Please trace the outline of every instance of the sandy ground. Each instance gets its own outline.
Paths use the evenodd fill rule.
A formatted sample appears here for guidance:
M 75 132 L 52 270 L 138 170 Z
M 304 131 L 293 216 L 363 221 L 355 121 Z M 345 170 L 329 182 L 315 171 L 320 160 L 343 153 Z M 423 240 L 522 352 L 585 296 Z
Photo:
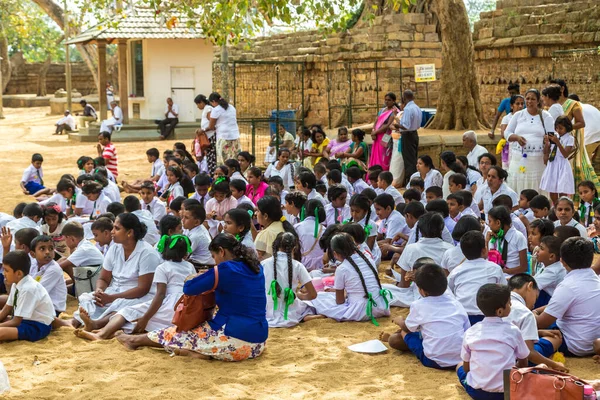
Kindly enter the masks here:
M 324 319 L 311 321 L 292 329 L 271 329 L 266 352 L 258 359 L 235 364 L 170 357 L 162 350 L 144 349 L 133 352 L 127 351 L 115 340 L 91 343 L 75 337 L 67 327 L 53 332 L 48 338 L 38 343 L 5 343 L 1 345 L 0 358 L 8 372 L 13 390 L 1 399 L 170 399 L 207 397 L 212 398 L 260 399 L 301 398 L 330 399 L 367 398 L 422 399 L 468 399 L 454 373 L 427 369 L 412 355 L 391 350 L 379 355 L 364 355 L 351 352 L 346 346 L 377 338 L 382 330 L 395 330 L 390 319 L 380 319 L 380 328 L 370 323 L 340 323 Z M 5 109 L 6 120 L 0 120 L 2 174 L 5 184 L 0 192 L 0 211 L 9 212 L 19 202 L 32 200 L 20 192 L 18 182 L 33 152 L 41 152 L 45 158 L 44 169 L 46 183 L 55 183 L 63 173 L 76 173 L 76 159 L 82 155 L 95 155 L 95 145 L 71 143 L 65 136 L 51 136 L 54 117 L 46 117 L 46 108 L 33 109 Z M 173 141 L 157 142 L 147 143 L 117 143 L 121 175 L 124 179 L 144 176 L 150 167 L 145 161 L 145 149 L 156 146 L 161 151 L 172 145 Z M 588 359 L 567 359 L 567 365 L 576 376 L 598 379 L 598 366 Z M 393 308 L 392 316 L 407 315 L 408 310 Z M 77 302 L 70 298 L 69 313 L 74 311 Z M 40 365 L 33 365 L 35 355 L 40 360 Z

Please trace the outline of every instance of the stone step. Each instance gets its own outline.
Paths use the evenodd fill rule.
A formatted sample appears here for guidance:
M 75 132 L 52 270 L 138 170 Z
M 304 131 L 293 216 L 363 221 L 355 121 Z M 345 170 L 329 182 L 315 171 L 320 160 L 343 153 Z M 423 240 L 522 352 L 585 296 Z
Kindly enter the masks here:
M 155 141 L 160 137 L 155 124 L 148 124 L 146 125 L 124 125 L 120 131 L 113 131 L 112 141 L 115 142 Z M 174 133 L 169 138 L 169 140 L 186 140 L 195 138 L 195 130 L 199 128 L 199 123 L 184 123 L 177 126 Z M 69 139 L 80 142 L 96 142 L 99 132 L 99 126 L 93 126 L 89 128 L 83 128 L 76 132 L 69 133 Z

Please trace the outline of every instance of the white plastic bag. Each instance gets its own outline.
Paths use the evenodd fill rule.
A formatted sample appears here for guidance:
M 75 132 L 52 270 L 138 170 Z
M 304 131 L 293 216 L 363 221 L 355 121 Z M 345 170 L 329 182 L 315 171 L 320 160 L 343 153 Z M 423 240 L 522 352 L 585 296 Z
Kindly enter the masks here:
M 10 391 L 10 387 L 8 375 L 4 366 L 2 362 L 0 360 L 0 394 L 6 392 Z

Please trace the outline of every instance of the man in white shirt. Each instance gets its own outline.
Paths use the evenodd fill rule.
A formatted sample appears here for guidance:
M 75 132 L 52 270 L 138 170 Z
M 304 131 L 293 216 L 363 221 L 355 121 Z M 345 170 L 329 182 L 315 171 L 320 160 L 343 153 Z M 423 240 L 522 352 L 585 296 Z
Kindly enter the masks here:
M 74 118 L 71 114 L 69 110 L 66 110 L 63 117 L 57 121 L 55 125 L 56 129 L 54 135 L 62 135 L 65 131 L 69 132 L 75 130 L 76 122 Z
M 166 101 L 165 114 L 164 112 L 165 119 L 155 121 L 158 125 L 161 137 L 160 139 L 163 140 L 169 137 L 175 128 L 178 123 L 179 109 L 177 104 L 174 104 L 172 98 L 168 97 Z
M 122 110 L 115 101 L 110 102 L 111 107 L 112 117 L 102 121 L 100 129 L 100 132 L 108 132 L 112 133 L 115 125 L 121 125 L 123 122 L 123 114 Z
M 410 89 L 403 92 L 403 102 L 404 104 L 403 113 L 398 127 L 400 130 L 402 142 L 402 154 L 404 161 L 405 171 L 405 175 L 408 179 L 417 171 L 416 168 L 418 149 L 419 138 L 417 132 L 421 125 L 422 119 L 422 111 L 414 102 L 414 94 Z
M 478 168 L 479 164 L 478 161 L 478 157 L 488 152 L 486 148 L 482 146 L 477 144 L 477 137 L 474 131 L 471 130 L 464 133 L 462 137 L 463 145 L 468 151 L 467 158 L 469 165 L 473 167 Z

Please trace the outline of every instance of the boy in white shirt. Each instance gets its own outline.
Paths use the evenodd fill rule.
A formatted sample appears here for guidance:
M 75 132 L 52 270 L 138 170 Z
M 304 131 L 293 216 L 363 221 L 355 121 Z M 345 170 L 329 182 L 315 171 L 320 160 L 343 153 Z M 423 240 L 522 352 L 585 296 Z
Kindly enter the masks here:
M 330 226 L 336 224 L 340 224 L 351 217 L 350 212 L 350 208 L 347 204 L 348 195 L 347 190 L 342 184 L 331 184 L 328 189 L 327 195 L 329 202 L 325 207 L 326 217 L 325 225 Z
M 477 304 L 477 292 L 483 285 L 491 283 L 505 285 L 507 282 L 501 269 L 498 265 L 486 260 L 487 255 L 487 251 L 482 233 L 475 231 L 469 231 L 464 234 L 460 241 L 460 247 L 466 259 L 463 263 L 454 268 L 448 277 L 448 285 L 458 301 L 462 304 L 469 316 L 469 321 L 472 326 L 484 319 Z
M 565 278 L 556 288 L 548 305 L 534 310 L 539 330 L 549 327 L 555 322 L 563 336 L 563 343 L 558 350 L 566 356 L 584 356 L 594 354 L 598 350 L 594 345 L 600 337 L 600 308 L 597 303 L 600 298 L 600 280 L 591 267 L 594 255 L 594 244 L 585 238 L 573 237 L 566 240 L 561 246 L 561 260 L 567 272 Z
M 394 238 L 400 233 L 407 235 L 411 232 L 403 215 L 395 210 L 395 204 L 394 199 L 390 194 L 384 193 L 377 196 L 374 201 L 375 210 L 380 222 L 378 229 L 378 244 L 382 252 L 382 260 L 391 259 L 394 253 L 399 253 L 403 250 L 399 245 L 395 245 Z
M 159 150 L 155 148 L 151 148 L 146 151 L 147 158 L 148 162 L 152 164 L 150 178 L 139 179 L 133 182 L 129 183 L 125 181 L 122 181 L 122 185 L 125 192 L 130 193 L 138 193 L 142 188 L 144 183 L 148 181 L 152 182 L 153 184 L 159 181 L 161 177 L 165 172 L 165 166 L 164 162 L 160 158 Z
M 141 204 L 142 209 L 150 212 L 151 213 L 156 224 L 158 224 L 162 218 L 167 214 L 166 209 L 166 205 L 156 197 L 155 188 L 153 182 L 149 181 L 144 181 L 141 186 L 139 192 L 142 203 Z
M 137 216 L 140 221 L 146 226 L 147 230 L 146 234 L 144 236 L 143 240 L 153 246 L 159 241 L 161 236 L 157 228 L 156 223 L 151 212 L 147 210 L 141 208 L 141 202 L 137 197 L 133 195 L 129 195 L 123 200 L 123 204 L 127 213 L 131 213 Z
M 527 367 L 527 358 L 530 352 L 518 327 L 502 319 L 509 316 L 511 308 L 511 299 L 509 286 L 495 284 L 485 284 L 477 291 L 477 305 L 485 316 L 484 320 L 468 329 L 464 335 L 461 356 L 463 363 L 458 364 L 457 373 L 460 382 L 471 398 L 500 400 L 504 399 L 503 371 L 511 368 L 516 365 L 521 368 Z
M 533 307 L 539 292 L 535 279 L 529 274 L 523 273 L 512 276 L 509 281 L 509 286 L 511 289 L 511 311 L 509 315 L 505 320 L 511 322 L 520 329 L 524 339 L 530 351 L 529 362 L 534 365 L 543 364 L 554 370 L 562 372 L 569 372 L 562 363 L 554 361 L 551 358 L 563 341 L 558 330 L 538 330 L 535 317 L 531 310 Z
M 567 273 L 563 265 L 560 260 L 560 250 L 562 242 L 560 238 L 553 236 L 542 237 L 537 256 L 538 268 L 535 275 L 535 281 L 540 291 L 539 296 L 535 304 L 535 308 L 539 308 L 548 304 L 556 288 L 564 279 Z
M 233 197 L 237 200 L 237 204 L 239 205 L 243 203 L 248 203 L 254 208 L 255 206 L 251 199 L 245 195 L 247 186 L 246 182 L 240 179 L 234 179 L 229 182 L 229 187 Z M 285 196 L 281 195 L 282 199 L 285 200 Z
M 421 362 L 425 367 L 440 369 L 454 369 L 461 360 L 461 350 L 464 333 L 470 326 L 466 312 L 460 303 L 446 293 L 447 281 L 442 268 L 435 264 L 425 264 L 415 271 L 414 281 L 418 288 L 419 293 L 422 297 L 411 304 L 409 314 L 406 319 L 399 317 L 393 321 L 402 328 L 397 332 L 393 334 L 382 333 L 380 337 L 382 341 L 387 341 L 392 348 L 403 351 L 411 351 Z
M 315 189 L 317 182 L 316 176 L 312 172 L 308 171 L 300 172 L 296 179 L 296 187 L 307 196 L 307 200 L 318 199 L 324 206 L 328 203 L 326 201 Z
M 392 185 L 393 181 L 393 176 L 391 172 L 386 171 L 379 173 L 378 180 L 378 187 L 384 191 L 384 193 L 390 194 L 394 199 L 396 205 L 400 204 L 405 202 L 403 197 L 401 193 Z
M 73 268 L 83 266 L 99 266 L 103 264 L 104 258 L 102 254 L 98 248 L 88 240 L 84 239 L 84 228 L 79 222 L 70 222 L 64 226 L 62 232 L 65 239 L 66 243 L 70 250 L 70 254 L 68 258 L 59 260 L 60 267 L 73 279 Z
M 30 257 L 25 251 L 12 251 L 5 255 L 3 259 L 4 274 L 7 285 L 11 285 L 10 294 L 6 303 L 0 312 L 0 341 L 26 340 L 34 342 L 42 339 L 48 336 L 51 330 L 51 325 L 55 317 L 55 311 L 51 300 L 46 290 L 42 285 L 29 275 L 30 266 L 31 264 Z M 11 314 L 13 318 L 7 319 Z
M 212 239 L 208 231 L 203 224 L 206 218 L 205 208 L 200 205 L 192 205 L 186 207 L 182 217 L 182 225 L 184 229 L 184 234 L 190 239 L 192 251 L 187 261 L 193 264 L 197 270 L 207 268 L 216 264 L 208 248 Z
M 48 189 L 44 187 L 42 165 L 43 159 L 42 154 L 36 153 L 32 155 L 31 164 L 24 170 L 20 184 L 20 186 L 24 194 L 36 197 L 46 194 L 51 194 L 52 192 Z
M 354 193 L 359 194 L 365 189 L 371 187 L 363 179 L 363 172 L 360 168 L 356 167 L 351 167 L 346 170 L 346 174 L 350 183 L 351 183 L 354 190 Z
M 51 237 L 46 235 L 40 235 L 33 239 L 31 243 L 31 255 L 34 257 L 38 267 L 38 272 L 31 276 L 42 285 L 46 289 L 54 307 L 57 318 L 61 312 L 66 311 L 67 289 L 62 269 L 54 259 L 54 243 Z
M 100 250 L 103 255 L 105 255 L 112 244 L 112 236 L 111 232 L 113 228 L 113 222 L 111 219 L 104 217 L 100 217 L 92 223 L 91 230 L 94 236 L 94 239 L 96 243 L 96 247 Z

